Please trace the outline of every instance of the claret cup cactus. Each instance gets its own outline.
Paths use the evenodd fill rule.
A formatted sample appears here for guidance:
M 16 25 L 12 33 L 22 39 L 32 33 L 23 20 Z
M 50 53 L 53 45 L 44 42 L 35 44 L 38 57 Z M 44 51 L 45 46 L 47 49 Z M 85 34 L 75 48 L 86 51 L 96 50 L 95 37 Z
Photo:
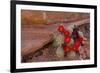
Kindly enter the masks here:
M 79 52 L 79 50 L 83 41 L 84 41 L 84 37 L 82 32 L 80 32 L 78 28 L 75 26 L 73 27 L 75 28 L 70 27 L 71 31 L 68 29 L 70 28 L 66 29 L 65 28 L 63 24 L 60 24 L 57 29 L 57 31 L 58 32 L 54 33 L 54 37 L 53 40 L 54 38 L 53 47 L 57 48 L 56 49 L 56 53 L 57 57 L 62 58 L 63 58 L 66 53 L 68 57 L 74 57 L 76 53 L 74 52 Z

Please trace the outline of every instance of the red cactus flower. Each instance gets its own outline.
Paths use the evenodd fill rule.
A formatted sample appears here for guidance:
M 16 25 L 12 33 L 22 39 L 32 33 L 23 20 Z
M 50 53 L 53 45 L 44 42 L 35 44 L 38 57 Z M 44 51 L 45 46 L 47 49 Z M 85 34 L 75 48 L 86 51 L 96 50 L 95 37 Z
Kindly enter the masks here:
M 71 39 L 70 36 L 64 36 L 64 42 L 69 43 L 70 43 Z
M 60 32 L 64 32 L 65 30 L 65 29 L 63 25 L 60 25 L 58 28 L 59 33 Z
M 83 38 L 79 37 L 81 38 L 76 39 L 74 44 L 73 45 L 73 49 L 76 51 L 78 51 L 80 46 L 81 46 L 81 44 L 83 40 Z
M 70 32 L 68 31 L 64 31 L 64 36 L 70 36 Z
M 64 52 L 68 52 L 71 51 L 71 47 L 69 46 L 63 46 Z

